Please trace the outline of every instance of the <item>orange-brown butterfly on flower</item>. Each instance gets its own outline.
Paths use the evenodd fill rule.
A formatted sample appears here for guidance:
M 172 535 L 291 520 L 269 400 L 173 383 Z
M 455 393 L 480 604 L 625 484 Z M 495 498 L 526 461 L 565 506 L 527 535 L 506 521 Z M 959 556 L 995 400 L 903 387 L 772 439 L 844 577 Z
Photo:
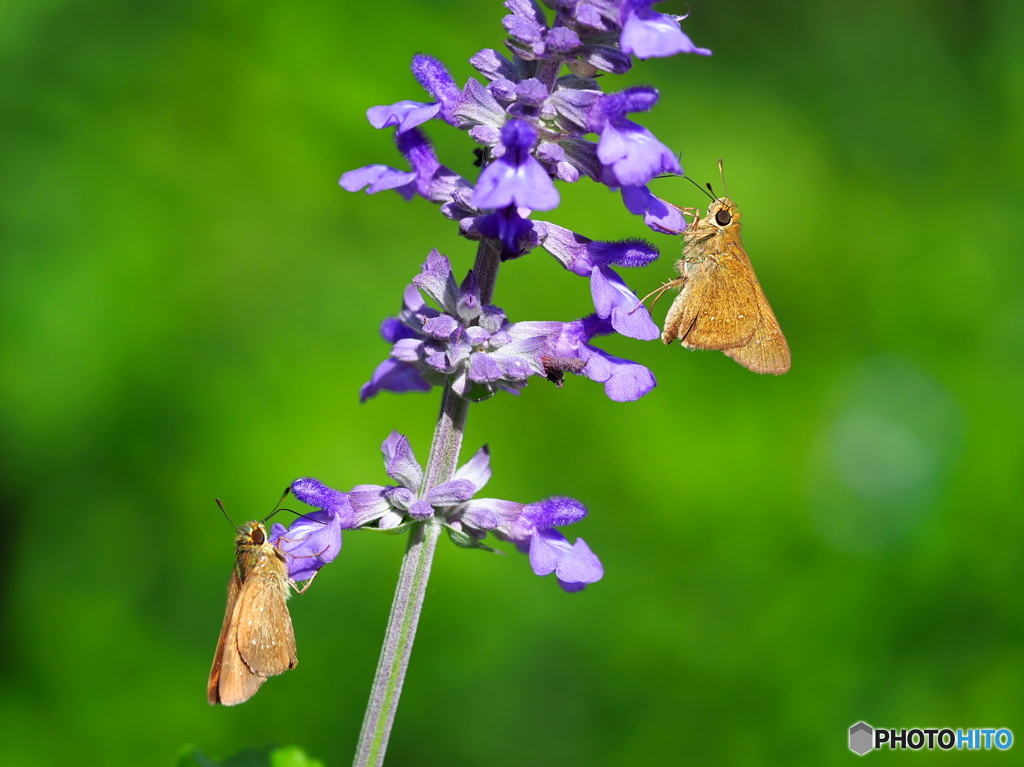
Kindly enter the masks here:
M 704 218 L 697 209 L 681 209 L 694 216 L 694 222 L 684 233 L 683 258 L 677 261 L 676 267 L 681 276 L 664 284 L 656 293 L 677 287 L 681 288 L 666 317 L 662 339 L 667 344 L 678 338 L 685 348 L 720 350 L 740 364 L 757 373 L 783 374 L 790 369 L 791 359 L 789 347 L 743 247 L 740 234 L 740 212 L 729 197 L 714 198 Z
M 240 529 L 235 540 L 236 560 L 229 583 L 226 611 L 208 684 L 208 699 L 211 704 L 236 705 L 251 698 L 267 678 L 295 667 L 297 662 L 294 633 L 286 602 L 294 583 L 290 580 L 284 552 L 277 546 L 267 542 L 267 530 L 262 522 L 254 521 L 246 524 Z

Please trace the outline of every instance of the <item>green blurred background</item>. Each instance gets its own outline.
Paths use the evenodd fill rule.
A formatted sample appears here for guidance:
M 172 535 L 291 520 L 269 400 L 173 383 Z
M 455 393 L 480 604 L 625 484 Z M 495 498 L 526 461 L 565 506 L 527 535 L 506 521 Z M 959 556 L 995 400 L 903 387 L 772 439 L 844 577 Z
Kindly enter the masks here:
M 879 727 L 1008 727 L 1024 738 L 1022 563 L 1022 147 L 1024 143 L 1024 5 L 956 0 L 767 3 L 695 0 L 684 29 L 716 55 L 649 61 L 604 85 L 655 84 L 662 102 L 640 120 L 681 154 L 688 174 L 717 183 L 717 158 L 745 218 L 745 243 L 793 349 L 793 370 L 782 378 L 754 376 L 721 354 L 613 338 L 605 348 L 650 366 L 660 385 L 637 404 L 610 403 L 597 384 L 572 376 L 561 391 L 543 381 L 471 409 L 466 449 L 491 444 L 495 474 L 487 494 L 524 501 L 565 493 L 586 501 L 592 515 L 576 529 L 604 559 L 606 580 L 573 596 L 532 575 L 525 559 L 440 547 L 388 759 L 392 765 L 826 765 L 848 761 L 847 728 L 861 718 Z M 294 743 L 333 766 L 350 762 L 387 616 L 403 540 L 354 532 L 312 590 L 291 602 L 302 663 L 237 709 L 210 708 L 203 693 L 222 613 L 234 534 L 212 501 L 219 495 L 236 521 L 265 515 L 289 480 L 311 474 L 339 488 L 385 480 L 378 445 L 392 428 L 405 432 L 425 459 L 439 393 L 357 401 L 358 388 L 388 351 L 376 330 L 432 246 L 466 270 L 474 250 L 429 203 L 341 192 L 340 172 L 371 162 L 400 164 L 389 136 L 366 125 L 366 107 L 422 96 L 407 68 L 417 50 L 440 56 L 464 83 L 470 55 L 503 39 L 498 2 L 281 3 L 6 0 L 0 13 L 0 235 L 2 239 L 0 400 L 4 541 L 0 763 L 168 765 L 185 743 L 218 757 L 267 741 Z M 495 300 L 515 319 L 574 319 L 590 309 L 588 285 L 539 251 L 502 269 Z M 652 236 L 605 188 L 577 183 L 550 218 L 596 239 Z M 642 293 L 671 276 L 679 238 L 657 237 L 663 259 L 625 277 Z M 471 146 L 463 133 L 431 124 L 442 161 L 471 175 Z M 707 201 L 685 181 L 664 180 L 655 190 L 684 206 Z M 934 754 L 929 763 L 966 763 L 964 754 Z

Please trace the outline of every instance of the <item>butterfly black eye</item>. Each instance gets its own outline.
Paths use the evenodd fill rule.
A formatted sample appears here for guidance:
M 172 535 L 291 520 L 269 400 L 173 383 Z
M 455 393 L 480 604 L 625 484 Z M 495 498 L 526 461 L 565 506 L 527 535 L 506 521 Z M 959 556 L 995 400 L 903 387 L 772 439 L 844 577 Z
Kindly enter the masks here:
M 265 535 L 263 531 L 259 528 L 254 528 L 250 534 L 250 539 L 253 544 L 263 544 L 265 541 Z
M 721 209 L 716 213 L 715 218 L 716 223 L 720 226 L 724 226 L 728 225 L 731 221 L 732 217 L 730 212 L 725 209 Z

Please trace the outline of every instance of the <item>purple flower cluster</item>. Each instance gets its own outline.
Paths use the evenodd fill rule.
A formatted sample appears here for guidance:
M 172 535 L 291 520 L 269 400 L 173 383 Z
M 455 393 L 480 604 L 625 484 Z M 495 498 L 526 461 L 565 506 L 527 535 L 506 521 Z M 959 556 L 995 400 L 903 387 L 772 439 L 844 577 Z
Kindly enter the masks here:
M 457 287 L 447 260 L 434 251 L 405 294 L 401 314 L 384 322 L 380 331 L 393 350 L 361 390 L 362 401 L 382 392 L 425 391 L 448 380 L 458 395 L 477 401 L 499 390 L 519 391 L 531 376 L 545 376 L 560 383 L 566 371 L 603 382 L 611 399 L 628 402 L 648 393 L 656 383 L 652 374 L 640 365 L 608 355 L 590 344 L 593 338 L 613 332 L 644 341 L 660 336 L 647 310 L 613 267 L 645 266 L 659 256 L 656 247 L 644 241 L 598 242 L 548 222 L 530 218 L 534 211 L 550 211 L 561 202 L 555 180 L 571 183 L 585 177 L 620 190 L 625 206 L 658 232 L 680 233 L 686 226 L 679 210 L 654 196 L 646 185 L 655 175 L 682 173 L 677 156 L 628 115 L 650 110 L 659 98 L 655 88 L 634 87 L 606 95 L 598 85 L 597 73 L 623 73 L 631 67 L 631 54 L 642 57 L 711 52 L 695 47 L 679 28 L 679 19 L 652 11 L 653 0 L 546 0 L 554 15 L 550 22 L 535 0 L 508 0 L 504 24 L 511 58 L 489 48 L 469 59 L 488 84 L 472 78 L 461 89 L 441 62 L 423 53 L 413 57 L 412 72 L 433 102 L 404 101 L 368 109 L 367 116 L 376 128 L 394 127 L 396 144 L 412 170 L 372 164 L 343 174 L 340 183 L 348 191 L 393 189 L 408 199 L 418 195 L 440 205 L 443 215 L 458 222 L 463 236 L 500 242 L 502 261 L 518 257 L 541 246 L 572 273 L 589 278 L 595 313 L 574 322 L 511 323 L 497 306 L 482 306 L 472 273 Z M 441 164 L 420 126 L 435 119 L 466 131 L 479 147 L 482 169 L 475 184 Z M 434 301 L 439 309 L 427 306 L 417 288 Z
M 632 402 L 654 389 L 654 375 L 642 365 L 610 355 L 593 344 L 596 338 L 615 333 L 638 340 L 656 340 L 659 330 L 617 269 L 646 266 L 659 256 L 657 248 L 641 239 L 602 243 L 533 216 L 560 205 L 560 186 L 587 178 L 620 192 L 624 206 L 658 233 L 679 234 L 686 226 L 680 211 L 652 194 L 647 184 L 658 175 L 683 173 L 677 156 L 632 117 L 655 107 L 659 96 L 655 88 L 639 86 L 605 93 L 597 76 L 629 71 L 633 59 L 710 51 L 696 47 L 680 29 L 680 18 L 654 12 L 654 0 L 544 0 L 548 12 L 535 0 L 506 0 L 507 55 L 492 49 L 481 50 L 469 60 L 482 79 L 471 78 L 461 88 L 440 60 L 418 53 L 412 60 L 412 73 L 432 101 L 403 101 L 368 109 L 367 118 L 376 129 L 390 128 L 408 169 L 372 164 L 345 173 L 339 182 L 346 191 L 395 191 L 408 200 L 418 196 L 436 204 L 466 238 L 482 241 L 476 268 L 458 283 L 448 258 L 434 249 L 404 293 L 401 311 L 383 322 L 380 332 L 392 349 L 359 393 L 363 402 L 381 392 L 426 391 L 445 384 L 461 407 L 503 391 L 518 393 L 532 377 L 544 377 L 561 386 L 567 372 L 598 381 L 612 401 Z M 289 554 L 289 575 L 305 581 L 340 552 L 342 530 L 358 528 L 397 532 L 419 522 L 439 519 L 456 545 L 486 549 L 486 536 L 510 542 L 526 554 L 536 575 L 555 574 L 563 589 L 574 592 L 604 577 L 601 563 L 581 538 L 571 544 L 557 528 L 580 521 L 588 510 L 574 498 L 556 497 L 530 504 L 475 497 L 490 478 L 489 452 L 483 447 L 448 480 L 429 487 L 406 438 L 394 431 L 382 445 L 386 470 L 394 485 L 358 485 L 346 494 L 308 477 L 291 485 L 296 497 L 316 509 L 286 529 L 273 526 L 272 540 Z M 490 301 L 499 261 L 514 260 L 537 248 L 545 249 L 565 270 L 589 280 L 594 312 L 573 321 L 512 321 Z M 475 143 L 481 171 L 474 183 L 441 163 L 423 129 L 432 120 L 464 130 Z
M 649 192 L 646 184 L 657 175 L 683 173 L 677 157 L 649 131 L 626 116 L 650 110 L 659 100 L 655 88 L 634 87 L 606 95 L 595 78 L 600 72 L 621 74 L 632 68 L 630 54 L 643 58 L 687 53 L 710 54 L 709 50 L 695 47 L 679 27 L 679 18 L 652 11 L 653 0 L 546 0 L 555 13 L 551 23 L 535 0 L 508 0 L 505 4 L 512 13 L 504 19 L 511 59 L 493 49 L 480 50 L 469 61 L 489 83 L 470 78 L 461 90 L 441 62 L 423 53 L 413 57 L 412 72 L 434 102 L 404 101 L 368 109 L 367 116 L 374 128 L 396 127 L 396 143 L 413 170 L 403 171 L 383 165 L 370 165 L 344 174 L 339 183 L 348 191 L 395 189 L 408 199 L 417 194 L 442 205 L 443 214 L 459 222 L 463 235 L 495 237 L 504 243 L 507 258 L 519 256 L 537 244 L 529 213 L 554 209 L 560 196 L 551 179 L 572 183 L 585 176 L 619 190 L 629 211 L 644 215 L 646 225 L 659 232 L 678 233 L 686 227 L 680 212 Z M 466 131 L 482 149 L 484 168 L 475 185 L 440 163 L 419 127 L 434 118 Z
M 381 335 L 393 345 L 390 357 L 380 364 L 360 392 L 363 401 L 384 390 L 395 392 L 424 391 L 448 379 L 454 393 L 475 401 L 487 398 L 500 389 L 513 392 L 525 386 L 530 376 L 550 377 L 554 371 L 577 373 L 605 384 L 606 394 L 614 401 L 634 401 L 651 390 L 656 384 L 652 373 L 642 365 L 610 355 L 589 343 L 595 337 L 617 332 L 643 338 L 657 338 L 658 331 L 647 314 L 628 314 L 638 302 L 603 259 L 600 250 L 587 257 L 585 243 L 576 242 L 576 269 L 590 274 L 598 313 L 574 322 L 509 322 L 501 308 L 481 303 L 473 272 L 457 287 L 448 258 L 433 250 L 420 273 L 406 289 L 400 316 L 384 320 Z M 440 307 L 440 311 L 425 304 L 421 290 Z M 566 246 L 563 253 L 571 260 L 571 250 Z M 552 236 L 556 237 L 568 230 L 561 230 Z
M 358 485 L 347 493 L 335 490 L 312 478 L 297 479 L 290 488 L 298 499 L 318 510 L 299 519 L 287 530 L 274 524 L 272 539 L 289 553 L 289 576 L 294 580 L 308 580 L 322 564 L 332 561 L 341 548 L 341 529 L 359 528 L 398 532 L 414 522 L 439 516 L 453 541 L 463 547 L 489 549 L 482 541 L 488 533 L 498 539 L 514 543 L 519 551 L 526 552 L 535 575 L 554 574 L 565 591 L 577 591 L 603 577 L 603 566 L 581 538 L 571 543 L 555 528 L 577 522 L 587 515 L 586 507 L 572 498 L 558 497 L 530 504 L 494 499 L 473 499 L 491 477 L 489 449 L 483 446 L 451 479 L 422 493 L 423 472 L 405 436 L 393 431 L 382 445 L 386 472 L 396 485 Z

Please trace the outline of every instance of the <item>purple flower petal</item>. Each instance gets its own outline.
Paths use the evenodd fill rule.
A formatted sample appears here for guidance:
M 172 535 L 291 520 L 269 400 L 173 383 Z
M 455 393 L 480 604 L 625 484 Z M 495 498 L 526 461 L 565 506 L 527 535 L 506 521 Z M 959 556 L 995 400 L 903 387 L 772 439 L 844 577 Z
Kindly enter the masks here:
M 555 27 L 549 31 L 545 38 L 546 48 L 549 53 L 567 53 L 576 49 L 581 46 L 581 41 L 577 33 L 567 27 Z
M 531 221 L 520 216 L 516 208 L 508 207 L 480 217 L 476 221 L 479 232 L 484 236 L 501 241 L 503 248 L 501 256 L 502 261 L 517 258 L 525 253 L 527 249 L 522 243 L 530 238 L 533 232 L 533 225 Z
M 417 177 L 416 173 L 400 171 L 385 165 L 371 165 L 345 172 L 339 180 L 339 185 L 347 191 L 354 192 L 366 188 L 367 194 L 374 194 L 381 191 L 392 189 L 399 192 L 407 201 L 415 195 L 412 186 Z
M 655 231 L 667 234 L 681 234 L 686 228 L 686 222 L 680 210 L 676 207 L 653 195 L 645 184 L 640 186 L 622 186 L 621 192 L 624 205 L 631 212 L 638 215 L 644 214 L 645 224 Z
M 529 559 L 532 570 L 537 576 L 545 576 L 555 571 L 561 558 L 565 554 L 565 549 L 568 545 L 563 536 L 556 531 L 551 530 L 536 534 L 531 538 L 529 546 Z M 558 545 L 561 541 L 565 543 L 565 547 Z
M 321 509 L 330 509 L 339 510 L 350 507 L 347 498 L 347 494 L 329 487 L 314 478 L 304 477 L 296 480 L 291 484 L 290 489 L 297 499 L 309 506 Z
M 597 154 L 602 163 L 611 167 L 619 181 L 625 186 L 637 186 L 645 184 L 658 174 L 665 173 L 681 174 L 682 170 L 677 157 L 648 130 L 637 124 L 622 118 L 614 124 L 610 122 L 605 125 L 598 145 Z
M 660 330 L 653 322 L 647 309 L 616 273 L 607 266 L 594 266 L 591 276 L 591 288 L 595 309 L 598 316 L 609 321 L 613 328 L 622 335 L 639 340 L 654 340 L 660 336 Z
M 394 430 L 381 446 L 388 476 L 414 492 L 418 492 L 423 476 L 421 467 L 417 461 L 407 438 Z
M 556 496 L 528 505 L 523 512 L 523 519 L 528 520 L 536 531 L 544 530 L 554 527 L 573 524 L 583 519 L 587 514 L 586 506 L 574 498 L 563 496 Z
M 466 480 L 473 483 L 476 492 L 482 489 L 491 478 L 490 457 L 489 447 L 484 445 L 462 466 L 455 472 L 454 479 Z
M 367 111 L 367 117 L 372 126 L 379 129 L 393 126 L 398 127 L 401 133 L 432 119 L 438 114 L 440 108 L 439 104 L 418 102 L 409 100 L 403 100 L 394 104 L 371 107 Z
M 650 392 L 656 385 L 656 380 L 650 370 L 640 364 L 611 355 L 596 347 L 585 344 L 586 367 L 583 374 L 595 381 L 603 383 L 606 395 L 613 401 L 622 402 L 634 401 Z
M 709 49 L 696 47 L 689 38 L 681 31 L 679 23 L 675 18 L 646 9 L 639 8 L 626 15 L 620 39 L 621 49 L 642 59 L 671 56 L 680 53 L 694 53 L 707 56 L 712 55 Z
M 375 396 L 382 391 L 390 391 L 396 393 L 431 391 L 432 386 L 424 380 L 419 370 L 411 364 L 388 358 L 379 364 L 372 375 L 370 380 L 360 388 L 360 402 L 364 402 Z
M 555 572 L 560 584 L 568 591 L 577 591 L 584 585 L 598 581 L 604 576 L 603 568 L 599 560 L 582 540 L 578 539 L 575 545 L 570 545 L 562 534 L 554 530 L 546 530 L 536 535 L 531 539 L 529 549 L 530 564 L 535 574 L 543 576 Z
M 403 100 L 390 105 L 375 106 L 368 109 L 366 115 L 368 120 L 374 128 L 381 129 L 400 125 L 404 117 L 409 113 L 425 105 L 421 101 Z
M 479 209 L 502 208 L 514 205 L 535 210 L 551 210 L 559 205 L 559 195 L 550 177 L 538 161 L 529 152 L 536 140 L 536 134 L 528 124 L 520 120 L 511 120 L 502 131 L 502 141 L 509 151 L 486 167 L 478 180 L 473 202 Z M 524 146 L 524 139 L 527 135 L 533 139 L 528 146 Z
M 476 491 L 475 485 L 468 480 L 460 479 L 454 479 L 435 486 L 428 491 L 426 499 L 430 504 L 436 507 L 454 506 L 471 498 Z
M 588 584 L 602 580 L 604 573 L 603 567 L 599 559 L 590 549 L 583 539 L 579 537 L 573 545 L 571 551 L 565 553 L 559 561 L 555 572 L 561 586 L 567 591 L 578 591 Z
M 425 500 L 416 501 L 410 508 L 409 515 L 416 519 L 426 519 L 434 515 L 434 509 L 432 505 Z
M 446 122 L 455 125 L 453 112 L 461 100 L 461 92 L 454 80 L 444 65 L 438 60 L 423 53 L 414 55 L 412 63 L 412 71 L 417 80 L 423 88 L 440 102 L 441 112 Z

